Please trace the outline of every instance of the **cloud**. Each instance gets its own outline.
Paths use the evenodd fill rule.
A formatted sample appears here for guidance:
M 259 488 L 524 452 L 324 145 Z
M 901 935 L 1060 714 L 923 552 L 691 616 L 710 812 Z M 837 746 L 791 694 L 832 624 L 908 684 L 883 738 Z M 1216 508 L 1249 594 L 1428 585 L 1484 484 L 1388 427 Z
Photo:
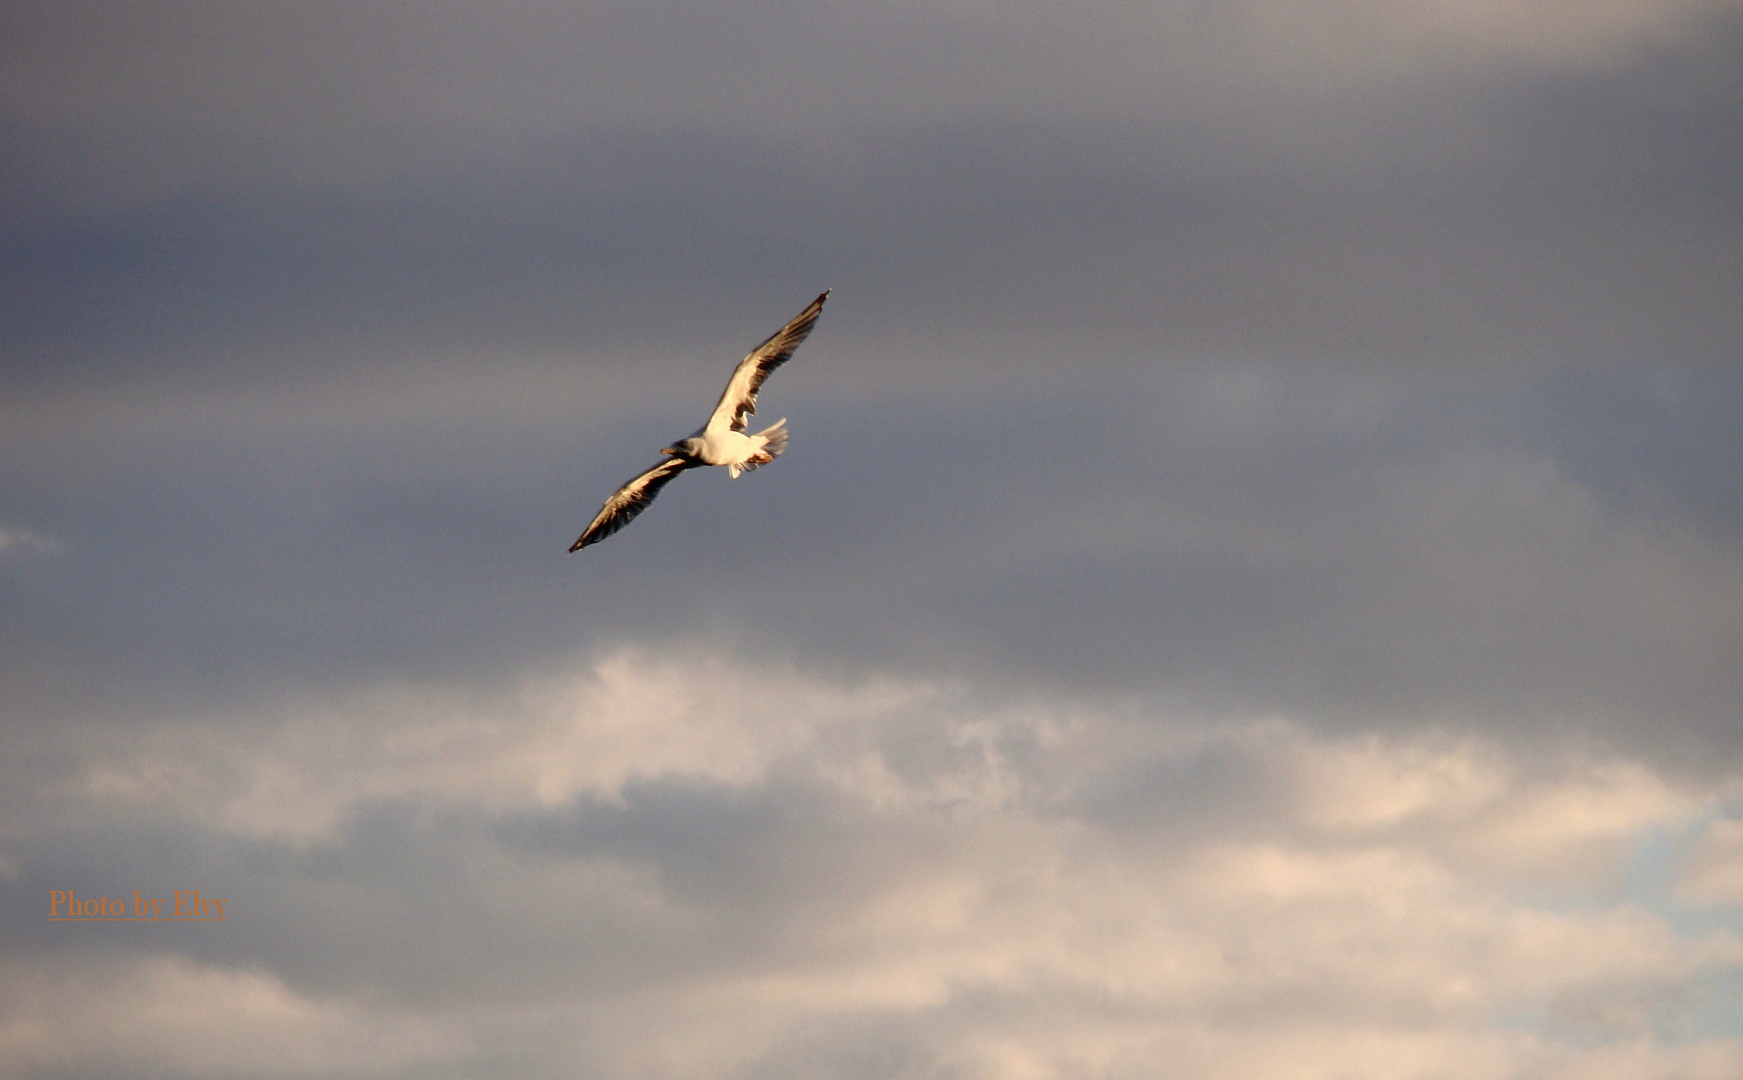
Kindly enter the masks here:
M 26 529 L 13 526 L 0 526 L 0 558 L 26 558 L 32 556 L 60 554 L 62 550 L 61 544 L 52 537 Z
M 55 1071 L 65 1075 L 97 1075 L 101 1072 L 193 1076 L 287 1076 L 380 1075 L 453 1063 L 474 1049 L 435 1018 L 412 1015 L 360 1001 L 306 999 L 266 972 L 204 967 L 179 955 L 158 955 L 139 958 L 120 956 L 0 965 L 0 991 L 7 1005 L 0 1027 L 0 1058 L 10 1070 Z
M 770 675 L 712 656 L 691 665 L 649 651 L 614 654 L 581 673 L 534 677 L 494 692 L 438 685 L 392 685 L 373 689 L 357 700 L 294 699 L 277 705 L 267 717 L 214 716 L 200 724 L 147 725 L 102 740 L 75 784 L 84 796 L 120 807 L 190 814 L 241 834 L 305 843 L 326 839 L 360 806 L 406 799 L 485 808 L 494 813 L 547 810 L 587 798 L 622 806 L 631 787 L 659 780 L 732 788 L 764 784 L 778 763 L 812 751 L 819 739 L 843 726 L 892 713 L 936 713 L 949 698 L 935 687 L 875 680 L 857 688 L 818 685 L 775 673 L 776 692 L 763 688 Z M 901 798 L 900 786 L 868 760 L 846 757 L 828 766 L 840 781 Z
M 638 640 L 756 627 L 762 654 L 851 671 L 900 670 L 917 679 L 996 678 L 1043 693 L 1172 695 L 1211 715 L 1279 713 L 1332 728 L 1451 726 L 1603 743 L 1677 769 L 1710 767 L 1713 747 L 1734 739 L 1737 498 L 1710 463 L 1736 455 L 1724 376 L 1704 379 L 1705 413 L 1664 407 L 1647 380 L 1557 377 L 1479 391 L 1461 375 L 1409 376 L 1252 364 L 1101 374 L 1079 387 L 1048 377 L 975 380 L 932 398 L 828 382 L 872 357 L 850 344 L 819 342 L 816 363 L 769 390 L 803 448 L 755 478 L 693 477 L 665 494 L 628 543 L 559 558 L 601 495 L 642 464 L 649 447 L 696 422 L 689 405 L 636 405 L 649 390 L 625 391 L 627 418 L 557 380 L 503 378 L 487 393 L 432 373 L 373 403 L 356 383 L 229 408 L 221 393 L 126 404 L 114 393 L 69 396 L 38 428 L 17 428 L 15 490 L 68 550 L 23 591 L 36 609 L 102 612 L 101 619 L 10 615 L 20 644 L 93 673 L 54 698 L 92 724 L 158 714 L 233 715 L 258 724 L 257 682 L 369 688 L 461 669 L 483 694 L 530 667 Z M 44 686 L 54 667 L 15 660 L 17 686 Z M 424 713 L 466 730 L 467 712 L 437 701 Z M 718 371 L 698 371 L 689 400 L 709 401 Z M 1651 456 L 1621 453 L 1628 440 L 1651 444 Z
M 897 3 L 863 7 L 765 2 L 723 13 L 692 3 L 563 7 L 533 0 L 483 15 L 461 7 L 312 10 L 294 5 L 95 5 L 74 13 L 38 7 L 11 16 L 4 120 L 28 153 L 12 184 L 33 203 L 84 213 L 247 186 L 362 193 L 457 175 L 495 178 L 544 169 L 552 152 L 592 133 L 618 131 L 701 132 L 778 141 L 781 167 L 803 166 L 811 151 L 905 129 L 930 129 L 951 137 L 1000 125 L 1111 126 L 1183 136 L 1194 156 L 1339 161 L 1372 120 L 1401 105 L 1411 114 L 1427 95 L 1482 100 L 1486 91 L 1539 80 L 1631 77 L 1667 56 L 1695 59 L 1688 70 L 1710 68 L 1707 47 L 1735 32 L 1740 7 L 1732 0 L 1657 0 L 1653 3 L 1441 2 L 1411 5 L 1263 0 L 1225 5 L 1117 4 L 1071 14 L 1048 4 Z M 1472 118 L 1455 108 L 1431 125 L 1436 133 L 1469 137 Z M 1418 140 L 1425 153 L 1444 158 L 1448 143 L 1432 136 Z M 589 152 L 586 170 L 610 169 Z
M 1401 8 L 1381 2 L 1323 3 L 1258 0 L 1241 6 L 1244 22 L 1275 56 L 1311 68 L 1319 77 L 1333 77 L 1340 65 L 1346 73 L 1377 70 L 1395 78 L 1422 77 L 1424 64 L 1485 69 L 1506 61 L 1523 62 L 1540 69 L 1604 67 L 1626 63 L 1656 49 L 1672 48 L 1737 8 L 1727 0 L 1663 0 L 1649 4 L 1619 0 L 1580 5 L 1541 0 L 1440 0 Z
M 1743 823 L 1735 819 L 1718 819 L 1710 822 L 1703 828 L 1688 855 L 1679 884 L 1679 895 L 1691 902 L 1714 905 L 1743 905 Z
M 7 1035 L 18 1058 L 95 1071 L 128 1045 L 138 1066 L 216 1073 L 284 1039 L 298 1046 L 262 1076 L 512 1067 L 524 1075 L 656 1076 L 886 1075 L 891 1067 L 982 1075 L 1142 1075 L 1165 1061 L 1183 1077 L 1464 1074 L 1565 1076 L 1625 1059 L 1642 1075 L 1720 1076 L 1743 1061 L 1737 1031 L 1690 1027 L 1715 979 L 1743 967 L 1743 943 L 1731 932 L 1682 928 L 1670 915 L 1670 880 L 1635 898 L 1605 889 L 1649 837 L 1709 813 L 1726 788 L 1673 780 L 1629 758 L 1583 758 L 1472 738 L 1318 735 L 1285 720 L 1216 721 L 891 678 L 849 681 L 738 658 L 699 643 L 679 654 L 624 650 L 577 670 L 538 672 L 485 697 L 434 684 L 277 705 L 267 726 L 165 722 L 124 741 L 74 746 L 76 782 L 35 798 L 39 814 L 13 830 L 21 903 L 50 884 L 170 872 L 234 893 L 225 937 L 163 942 L 144 960 L 129 936 L 93 938 L 94 954 L 27 947 L 5 975 L 9 995 L 36 1001 Z M 91 987 L 133 986 L 89 1040 Z M 85 838 L 103 820 L 133 856 Z M 183 1039 L 192 1025 L 226 1025 L 226 1040 Z M 39 812 L 69 798 L 88 806 L 77 818 Z M 226 1003 L 196 1016 L 191 1004 L 217 987 Z

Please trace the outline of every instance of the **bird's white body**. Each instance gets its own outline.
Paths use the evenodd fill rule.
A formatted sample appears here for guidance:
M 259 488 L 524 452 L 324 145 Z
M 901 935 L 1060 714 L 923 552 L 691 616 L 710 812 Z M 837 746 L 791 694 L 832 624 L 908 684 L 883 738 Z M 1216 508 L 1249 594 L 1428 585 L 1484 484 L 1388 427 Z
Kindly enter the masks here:
M 734 480 L 743 472 L 753 470 L 771 461 L 785 449 L 788 438 L 784 418 L 769 428 L 754 434 L 728 429 L 704 429 L 671 449 L 680 451 L 707 465 L 726 467 Z

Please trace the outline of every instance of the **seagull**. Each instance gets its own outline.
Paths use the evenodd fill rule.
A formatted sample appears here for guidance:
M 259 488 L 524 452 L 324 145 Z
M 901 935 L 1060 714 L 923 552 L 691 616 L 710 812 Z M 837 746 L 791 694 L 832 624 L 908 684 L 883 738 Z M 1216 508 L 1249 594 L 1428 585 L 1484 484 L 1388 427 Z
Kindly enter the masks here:
M 759 433 L 745 433 L 746 419 L 756 413 L 756 395 L 769 374 L 789 359 L 811 331 L 830 292 L 826 289 L 801 313 L 750 352 L 736 368 L 706 424 L 690 436 L 661 450 L 666 458 L 621 486 L 606 502 L 569 550 L 573 553 L 618 531 L 646 509 L 663 487 L 683 471 L 704 466 L 725 466 L 732 478 L 767 464 L 786 449 L 789 437 L 785 418 Z

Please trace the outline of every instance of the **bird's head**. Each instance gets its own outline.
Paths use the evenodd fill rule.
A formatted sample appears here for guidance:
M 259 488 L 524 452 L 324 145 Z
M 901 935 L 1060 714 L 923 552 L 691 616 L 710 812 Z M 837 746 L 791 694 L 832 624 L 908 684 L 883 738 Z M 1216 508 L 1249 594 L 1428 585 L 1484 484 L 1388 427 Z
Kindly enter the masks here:
M 662 454 L 694 458 L 699 455 L 701 448 L 701 439 L 693 436 L 679 441 L 661 450 Z

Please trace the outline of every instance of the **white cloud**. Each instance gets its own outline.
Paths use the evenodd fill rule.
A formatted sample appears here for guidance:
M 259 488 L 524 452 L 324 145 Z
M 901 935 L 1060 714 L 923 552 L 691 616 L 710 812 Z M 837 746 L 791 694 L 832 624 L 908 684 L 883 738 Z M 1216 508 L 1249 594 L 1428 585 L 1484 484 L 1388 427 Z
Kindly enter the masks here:
M 1140 708 L 994 701 L 968 689 L 893 678 L 837 681 L 696 649 L 677 655 L 628 649 L 572 674 L 540 674 L 494 696 L 406 686 L 284 714 L 264 733 L 228 742 L 207 724 L 90 756 L 83 797 L 157 810 L 209 828 L 340 851 L 348 815 L 375 800 L 561 822 L 575 798 L 599 799 L 629 824 L 651 806 L 638 781 L 764 796 L 779 788 L 814 805 L 745 850 L 783 876 L 772 890 L 738 877 L 704 891 L 682 884 L 710 854 L 689 845 L 535 855 L 470 834 L 449 842 L 472 856 L 466 878 L 438 886 L 457 903 L 480 880 L 489 893 L 463 925 L 500 943 L 492 977 L 531 986 L 507 1003 L 460 977 L 439 1010 L 385 975 L 362 1012 L 344 998 L 291 992 L 271 970 L 221 973 L 178 960 L 151 961 L 126 975 L 165 1005 L 120 1013 L 93 1036 L 95 1002 L 32 1010 L 6 1030 L 13 1058 L 86 1064 L 114 1059 L 124 1045 L 174 1071 L 226 1067 L 302 1032 L 272 1073 L 366 1072 L 384 1061 L 502 1055 L 511 1044 L 531 1075 L 566 1075 L 579 1059 L 604 1077 L 889 1076 L 896 1060 L 918 1073 L 995 1077 L 1319 1077 L 1728 1076 L 1743 1068 L 1743 1044 L 1732 1034 L 1686 1030 L 1709 976 L 1743 967 L 1743 944 L 1727 933 L 1693 933 L 1604 887 L 1644 838 L 1710 814 L 1723 790 L 1687 786 L 1629 760 L 1533 756 L 1498 742 L 1446 737 L 1321 737 L 1288 722 L 1168 723 Z M 1682 885 L 1712 903 L 1737 903 L 1725 885 L 1733 829 L 1711 826 Z M 611 925 L 627 960 L 603 967 L 570 953 Z M 1239 780 L 1170 803 L 1168 795 L 1215 762 Z M 15 998 L 46 978 L 67 984 L 66 959 L 7 976 Z M 391 877 L 356 882 L 385 911 L 401 906 Z M 175 1006 L 209 994 L 227 999 L 211 1020 Z M 193 1027 L 222 1020 L 234 1034 L 205 1046 Z M 695 816 L 677 826 L 705 837 L 731 825 Z M 452 945 L 428 940 L 426 965 Z M 1120 802 L 1112 817 L 1080 808 Z
M 777 764 L 802 755 L 833 783 L 876 800 L 977 799 L 998 776 L 938 776 L 938 791 L 922 793 L 897 781 L 873 747 L 859 745 L 845 727 L 919 713 L 930 716 L 949 704 L 949 692 L 930 684 L 873 680 L 854 686 L 831 685 L 711 657 L 683 663 L 631 649 L 572 674 L 530 676 L 516 686 L 489 694 L 464 693 L 442 685 L 391 685 L 342 701 L 299 700 L 278 705 L 275 719 L 220 717 L 206 723 L 152 728 L 125 740 L 108 734 L 94 742 L 80 786 L 91 797 L 125 806 L 155 806 L 213 822 L 247 835 L 318 839 L 361 803 L 405 797 L 503 811 L 554 807 L 584 795 L 621 803 L 626 784 L 667 778 L 730 787 L 762 783 Z M 958 747 L 974 747 L 986 734 L 985 722 L 941 722 Z M 217 728 L 256 733 L 216 738 Z
M 1712 820 L 1703 829 L 1688 855 L 1679 884 L 1679 894 L 1690 902 L 1719 905 L 1743 905 L 1743 819 Z
M 51 960 L 15 961 L 0 967 L 0 1072 L 10 1075 L 72 1067 L 116 1075 L 249 1076 L 365 1076 L 415 1065 L 427 1067 L 464 1056 L 473 1048 L 439 1018 L 348 999 L 317 999 L 295 992 L 269 972 L 217 969 L 172 954 L 89 962 L 69 954 Z
M 1702 806 L 1704 796 L 1675 786 L 1642 765 L 1624 760 L 1583 758 L 1551 768 L 1528 766 L 1493 743 L 1388 740 L 1369 736 L 1335 743 L 1303 741 L 1290 749 L 1305 820 L 1330 835 L 1381 835 L 1414 832 L 1433 836 L 1440 858 L 1455 863 L 1463 873 L 1551 876 L 1595 884 L 1613 877 L 1631 846 L 1651 827 L 1692 817 Z

